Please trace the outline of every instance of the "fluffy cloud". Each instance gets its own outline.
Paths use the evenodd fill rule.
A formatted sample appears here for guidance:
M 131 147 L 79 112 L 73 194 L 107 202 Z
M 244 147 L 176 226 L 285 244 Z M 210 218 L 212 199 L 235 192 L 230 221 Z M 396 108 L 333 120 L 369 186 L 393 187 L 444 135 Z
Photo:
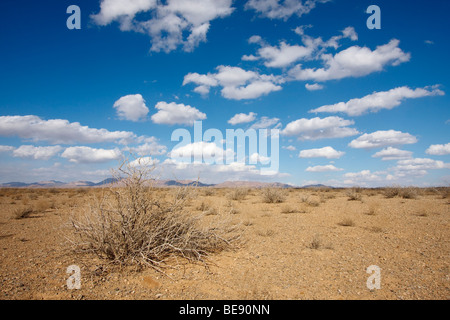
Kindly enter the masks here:
M 258 59 L 262 59 L 266 62 L 264 64 L 266 67 L 281 68 L 288 66 L 297 61 L 311 56 L 315 48 L 310 47 L 295 45 L 289 45 L 282 41 L 279 47 L 267 46 L 260 48 L 258 51 L 259 58 L 255 56 L 254 60 Z M 245 57 L 247 58 L 242 60 L 249 60 L 248 56 Z
M 23 145 L 13 151 L 13 156 L 15 157 L 26 158 L 31 158 L 37 160 L 48 160 L 54 156 L 63 149 L 59 146 L 37 147 L 30 145 Z
M 162 155 L 166 153 L 167 151 L 167 147 L 158 143 L 158 139 L 154 137 L 150 137 L 143 139 L 143 144 L 133 147 L 128 147 L 124 148 L 124 151 L 128 151 L 132 153 L 134 153 L 140 156 L 158 155 Z
M 234 125 L 252 122 L 256 119 L 257 114 L 252 112 L 248 113 L 250 114 L 241 113 L 237 114 L 234 116 L 229 120 L 228 121 L 229 124 Z
M 211 21 L 228 16 L 233 12 L 232 4 L 232 0 L 169 0 L 164 3 L 154 0 L 102 0 L 100 6 L 100 12 L 92 17 L 93 21 L 99 25 L 104 26 L 109 24 L 115 21 L 118 22 L 122 31 L 133 31 L 148 34 L 151 38 L 152 45 L 151 50 L 157 52 L 162 51 L 169 52 L 176 49 L 181 45 L 185 51 L 191 51 L 202 42 L 206 41 L 206 36 L 209 29 Z M 136 16 L 140 13 L 146 13 L 146 20 L 139 20 Z
M 159 111 L 151 117 L 151 118 L 154 123 L 161 124 L 176 125 L 174 124 L 187 125 L 192 125 L 197 120 L 206 120 L 206 114 L 202 113 L 197 109 L 188 105 L 172 103 L 160 102 L 154 107 Z
M 282 19 L 286 20 L 293 15 L 297 15 L 299 17 L 310 12 L 311 10 L 315 8 L 317 3 L 324 3 L 330 0 L 308 0 L 306 1 L 298 0 L 250 0 L 246 3 L 245 8 L 248 10 L 253 10 L 260 14 L 262 17 L 266 17 L 272 19 Z
M 345 169 L 338 168 L 333 165 L 326 165 L 322 166 L 319 166 L 309 167 L 305 170 L 308 172 L 335 172 L 342 171 Z
M 154 159 L 150 157 L 142 157 L 134 160 L 129 163 L 130 167 L 152 167 L 156 165 L 161 162 L 158 159 Z
M 344 184 L 349 185 L 358 185 L 365 186 L 369 183 L 378 182 L 384 181 L 380 174 L 379 172 L 374 172 L 374 173 L 369 170 L 363 170 L 359 172 L 356 172 L 346 173 L 342 176 L 345 178 L 344 183 Z
M 355 135 L 359 133 L 356 129 L 347 127 L 354 124 L 354 121 L 350 120 L 346 120 L 339 117 L 333 117 L 321 118 L 315 117 L 317 118 L 308 119 L 302 118 L 288 124 L 285 129 L 283 129 L 281 133 L 288 136 L 298 136 L 302 140 L 314 140 L 328 138 L 341 138 Z
M 446 155 L 450 154 L 450 143 L 448 143 L 444 145 L 435 144 L 437 145 L 431 145 L 426 151 L 427 154 L 434 155 Z
M 44 120 L 37 116 L 29 115 L 27 116 L 0 116 L 0 136 L 17 136 L 24 139 L 29 139 L 35 141 L 48 141 L 55 144 L 89 143 L 112 142 L 127 143 L 136 138 L 132 132 L 120 131 L 111 132 L 105 129 L 96 129 L 81 125 L 77 122 L 71 123 L 67 120 L 58 119 Z
M 383 161 L 394 160 L 408 159 L 411 158 L 413 153 L 411 151 L 401 150 L 396 148 L 390 147 L 388 147 L 374 154 L 372 157 L 377 158 L 382 158 Z
M 421 170 L 448 169 L 450 168 L 450 164 L 435 160 L 426 158 L 413 158 L 415 159 L 402 160 L 398 161 L 396 169 L 400 170 L 413 171 Z
M 76 147 L 70 147 L 65 150 L 61 156 L 62 157 L 67 159 L 71 162 L 78 163 L 97 163 L 108 162 L 108 161 L 120 159 L 121 155 L 120 150 L 116 149 L 108 149 L 110 150 L 92 148 L 84 146 L 78 146 Z
M 11 146 L 1 145 L 0 146 L 0 153 L 4 152 L 8 152 L 14 150 L 15 148 Z
M 145 104 L 145 101 L 140 93 L 135 95 L 129 95 L 122 97 L 114 103 L 114 108 L 115 108 L 120 119 L 128 120 L 136 122 L 145 118 L 148 114 L 149 110 Z
M 356 41 L 358 37 L 353 27 L 348 27 L 341 32 L 341 35 L 331 37 L 329 40 L 325 41 L 320 38 L 314 38 L 309 36 L 304 33 L 304 27 L 297 27 L 294 31 L 301 36 L 303 44 L 301 45 L 296 44 L 292 45 L 288 44 L 284 41 L 280 42 L 279 46 L 272 46 L 268 44 L 258 36 L 253 36 L 249 42 L 258 44 L 262 47 L 257 50 L 257 55 L 244 55 L 241 60 L 250 61 L 263 60 L 266 67 L 277 68 L 284 68 L 289 66 L 298 61 L 318 60 L 323 52 L 330 47 L 336 49 L 340 46 L 339 41 L 346 37 Z
M 413 144 L 417 142 L 417 138 L 413 136 L 408 133 L 404 133 L 399 131 L 391 130 L 386 131 L 377 131 L 370 134 L 364 134 L 356 139 L 350 142 L 349 146 L 353 148 L 361 148 L 365 149 L 385 147 L 394 145 Z
M 299 158 L 318 158 L 323 157 L 329 159 L 337 159 L 341 157 L 346 153 L 344 152 L 338 151 L 333 148 L 328 146 L 323 148 L 317 149 L 302 150 L 299 154 Z
M 284 149 L 291 151 L 295 151 L 296 149 L 296 147 L 291 145 L 290 145 L 286 147 L 284 146 L 281 148 Z
M 190 162 L 192 156 L 196 159 L 211 160 L 211 159 L 216 160 L 220 162 L 224 161 L 227 157 L 234 157 L 234 152 L 229 149 L 225 150 L 221 148 L 212 142 L 206 142 L 202 141 L 189 144 L 175 149 L 170 152 L 169 156 L 173 159 L 179 159 L 186 160 Z
M 253 99 L 269 94 L 271 92 L 278 91 L 282 89 L 278 84 L 284 81 L 282 78 L 271 75 L 262 75 L 253 71 L 247 71 L 238 67 L 224 66 L 223 65 L 217 67 L 218 72 L 213 74 L 210 73 L 203 75 L 196 73 L 189 73 L 184 78 L 183 85 L 191 83 L 198 84 L 194 91 L 204 95 L 209 93 L 211 87 L 221 86 L 222 88 L 221 93 L 223 97 L 234 100 Z
M 298 65 L 289 71 L 289 75 L 294 79 L 299 80 L 311 80 L 320 82 L 324 81 L 340 79 L 348 77 L 361 77 L 378 71 L 382 71 L 384 67 L 390 65 L 395 66 L 410 60 L 410 54 L 404 52 L 398 47 L 399 41 L 395 39 L 385 45 L 379 46 L 373 51 L 366 47 L 353 46 L 339 52 L 334 55 L 330 54 L 322 54 L 321 59 L 326 67 L 315 69 L 308 68 L 304 69 L 302 65 Z
M 270 158 L 265 156 L 263 156 L 257 153 L 253 153 L 249 158 L 250 163 L 254 164 L 259 163 L 266 164 L 270 163 Z
M 324 86 L 316 83 L 312 84 L 305 84 L 305 88 L 309 91 L 314 91 L 321 90 L 325 87 Z
M 359 99 L 352 99 L 347 102 L 342 102 L 331 105 L 326 105 L 310 111 L 315 113 L 322 112 L 338 113 L 339 112 L 345 113 L 350 116 L 359 116 L 369 112 L 375 113 L 382 109 L 391 109 L 400 105 L 404 99 L 411 99 L 429 96 L 444 95 L 444 92 L 434 87 L 430 91 L 425 88 L 418 88 L 413 90 L 405 86 L 382 92 L 376 92 Z

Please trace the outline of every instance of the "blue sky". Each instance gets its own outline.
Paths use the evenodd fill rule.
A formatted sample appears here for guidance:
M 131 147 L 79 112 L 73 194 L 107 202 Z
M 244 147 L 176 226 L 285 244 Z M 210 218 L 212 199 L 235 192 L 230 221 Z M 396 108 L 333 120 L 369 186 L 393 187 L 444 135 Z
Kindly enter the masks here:
M 65 181 L 86 180 L 99 181 L 109 176 L 109 168 L 116 167 L 121 155 L 130 151 L 160 164 L 162 178 L 197 179 L 212 183 L 233 180 L 277 181 L 299 185 L 321 183 L 335 186 L 446 185 L 450 184 L 450 117 L 448 91 L 450 45 L 447 38 L 450 24 L 446 16 L 450 8 L 448 1 L 402 1 L 286 0 L 201 0 L 134 0 L 86 0 L 47 2 L 2 0 L 0 8 L 0 182 L 56 180 Z M 172 159 L 177 142 L 171 141 L 172 131 L 182 128 L 193 132 L 194 120 L 202 120 L 204 129 L 216 128 L 225 134 L 226 129 L 280 129 L 279 170 L 271 175 L 260 175 L 261 163 L 244 165 L 199 163 L 187 164 Z M 66 8 L 75 4 L 81 9 L 81 30 L 68 30 Z M 370 15 L 365 11 L 373 3 L 381 9 L 381 29 L 369 29 L 365 24 Z M 226 146 L 206 141 L 201 145 L 208 150 L 222 150 Z M 192 143 L 183 149 L 198 151 Z

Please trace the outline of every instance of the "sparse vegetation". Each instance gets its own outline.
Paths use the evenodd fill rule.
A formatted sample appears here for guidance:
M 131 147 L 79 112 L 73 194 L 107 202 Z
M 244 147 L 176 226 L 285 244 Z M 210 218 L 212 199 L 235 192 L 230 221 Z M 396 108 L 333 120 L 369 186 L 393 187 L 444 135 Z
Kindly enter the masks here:
M 355 294 L 354 283 L 364 277 L 366 264 L 361 258 L 375 255 L 395 266 L 391 275 L 400 281 L 408 281 L 411 274 L 422 273 L 416 284 L 425 287 L 432 282 L 433 290 L 415 290 L 413 294 L 406 288 L 394 288 L 396 292 L 362 291 L 359 298 L 396 298 L 398 294 L 405 298 L 446 298 L 446 269 L 442 268 L 447 245 L 445 241 L 450 188 L 417 188 L 417 201 L 402 197 L 405 187 L 398 188 L 396 197 L 386 199 L 384 188 L 360 190 L 364 201 L 349 201 L 348 192 L 356 192 L 351 188 L 279 189 L 284 195 L 284 202 L 276 204 L 262 202 L 262 188 L 237 188 L 246 191 L 245 201 L 233 201 L 230 196 L 236 189 L 231 187 L 221 188 L 199 187 L 178 188 L 174 187 L 154 187 L 144 177 L 142 187 L 130 192 L 126 174 L 121 173 L 125 179 L 111 187 L 75 189 L 31 189 L 22 188 L 0 189 L 0 240 L 2 244 L 2 262 L 3 288 L 0 293 L 2 299 L 55 297 L 93 299 L 126 299 L 130 297 L 156 299 L 218 298 L 239 299 L 269 292 L 277 299 L 326 298 L 335 294 L 338 287 L 344 299 L 346 293 Z M 72 264 L 80 265 L 82 274 L 82 291 L 68 291 L 63 280 L 47 276 L 57 268 L 64 274 L 65 267 Z M 69 237 L 80 255 L 66 251 L 62 237 Z M 152 279 L 157 284 L 150 289 L 143 281 L 144 277 Z M 72 215 L 77 226 L 62 224 Z M 362 274 L 353 273 L 356 262 Z M 299 278 L 307 289 L 298 289 Z M 27 288 L 19 286 L 18 275 Z M 228 248 L 236 249 L 217 255 Z M 298 270 L 299 260 L 305 267 Z M 345 275 L 327 278 L 330 274 Z M 39 268 L 33 269 L 39 259 Z M 434 267 L 422 268 L 426 264 Z M 39 279 L 45 286 L 34 280 Z
M 282 189 L 276 188 L 264 188 L 262 192 L 262 196 L 264 204 L 265 203 L 281 203 L 285 201 L 285 195 Z
M 338 225 L 347 227 L 351 227 L 355 226 L 355 224 L 353 220 L 349 218 L 345 218 L 340 222 L 339 221 Z

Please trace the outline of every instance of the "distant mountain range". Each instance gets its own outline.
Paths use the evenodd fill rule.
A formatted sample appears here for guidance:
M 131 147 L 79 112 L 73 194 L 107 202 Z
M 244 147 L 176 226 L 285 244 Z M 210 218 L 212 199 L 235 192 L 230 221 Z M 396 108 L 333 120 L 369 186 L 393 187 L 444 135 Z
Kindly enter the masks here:
M 202 187 L 227 188 L 241 187 L 252 188 L 277 187 L 280 188 L 295 188 L 296 186 L 277 182 L 273 183 L 248 181 L 229 181 L 217 184 L 207 184 L 200 182 L 189 180 L 155 180 L 154 186 L 157 187 L 197 186 Z M 97 183 L 89 181 L 83 181 L 67 182 L 69 183 L 54 180 L 29 183 L 17 182 L 12 182 L 0 184 L 0 188 L 76 188 L 99 187 L 108 185 L 117 182 L 117 180 L 113 178 L 109 178 Z M 307 187 L 326 187 L 322 185 L 311 186 L 304 186 Z

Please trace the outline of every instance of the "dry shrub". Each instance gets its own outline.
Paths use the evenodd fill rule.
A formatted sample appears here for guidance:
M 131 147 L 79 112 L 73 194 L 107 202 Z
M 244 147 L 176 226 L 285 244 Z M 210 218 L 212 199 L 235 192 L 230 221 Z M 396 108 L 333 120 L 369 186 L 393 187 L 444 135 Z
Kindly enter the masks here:
M 420 189 L 415 187 L 404 187 L 406 188 L 401 188 L 399 196 L 400 196 L 405 199 L 417 199 L 420 193 Z
M 209 202 L 205 202 L 203 200 L 199 206 L 198 205 L 196 209 L 203 212 L 209 210 L 211 206 Z
M 346 191 L 346 195 L 350 198 L 347 200 L 352 201 L 361 201 L 362 199 L 362 189 L 360 188 L 353 188 Z
M 341 222 L 337 223 L 341 226 L 351 227 L 355 225 L 355 223 L 350 218 L 347 218 L 343 219 Z
M 388 198 L 400 197 L 406 199 L 417 199 L 420 193 L 420 189 L 416 187 L 392 187 L 384 189 L 384 193 L 385 197 Z
M 213 196 L 214 194 L 214 190 L 210 188 L 208 188 L 204 190 L 204 196 Z
M 316 200 L 310 199 L 311 198 L 307 195 L 305 195 L 301 197 L 301 202 L 307 204 L 309 206 L 314 207 L 318 207 L 320 204 L 320 202 Z
M 379 210 L 379 204 L 377 203 L 372 203 L 368 205 L 370 206 L 369 207 L 367 212 L 366 213 L 366 214 L 371 216 L 376 215 Z
M 400 193 L 400 187 L 389 187 L 384 189 L 384 196 L 387 198 L 393 198 L 399 195 Z
M 249 190 L 246 188 L 236 188 L 228 195 L 229 199 L 238 201 L 245 200 L 246 196 L 249 194 Z
M 18 208 L 13 211 L 13 214 L 15 219 L 20 219 L 27 218 L 34 212 L 33 208 L 29 207 L 26 207 L 22 208 Z
M 266 203 L 281 203 L 285 201 L 285 194 L 282 189 L 276 188 L 265 188 L 262 192 L 263 202 Z
M 318 250 L 322 246 L 322 242 L 319 236 L 316 233 L 313 238 L 310 244 L 309 243 L 309 248 L 312 249 Z
M 161 200 L 152 186 L 151 174 L 154 168 L 142 165 L 132 165 L 129 161 L 125 161 L 115 173 L 117 184 L 106 190 L 100 200 L 90 204 L 88 209 L 78 217 L 73 217 L 71 223 L 75 232 L 75 236 L 71 241 L 77 250 L 94 253 L 113 262 L 121 264 L 130 264 L 147 265 L 159 270 L 166 265 L 167 259 L 174 257 L 183 257 L 191 261 L 204 261 L 211 254 L 229 248 L 237 240 L 236 227 L 231 227 L 226 221 L 222 220 L 212 225 L 205 226 L 201 218 L 190 215 L 185 212 L 185 204 L 192 188 L 179 188 L 169 201 Z

